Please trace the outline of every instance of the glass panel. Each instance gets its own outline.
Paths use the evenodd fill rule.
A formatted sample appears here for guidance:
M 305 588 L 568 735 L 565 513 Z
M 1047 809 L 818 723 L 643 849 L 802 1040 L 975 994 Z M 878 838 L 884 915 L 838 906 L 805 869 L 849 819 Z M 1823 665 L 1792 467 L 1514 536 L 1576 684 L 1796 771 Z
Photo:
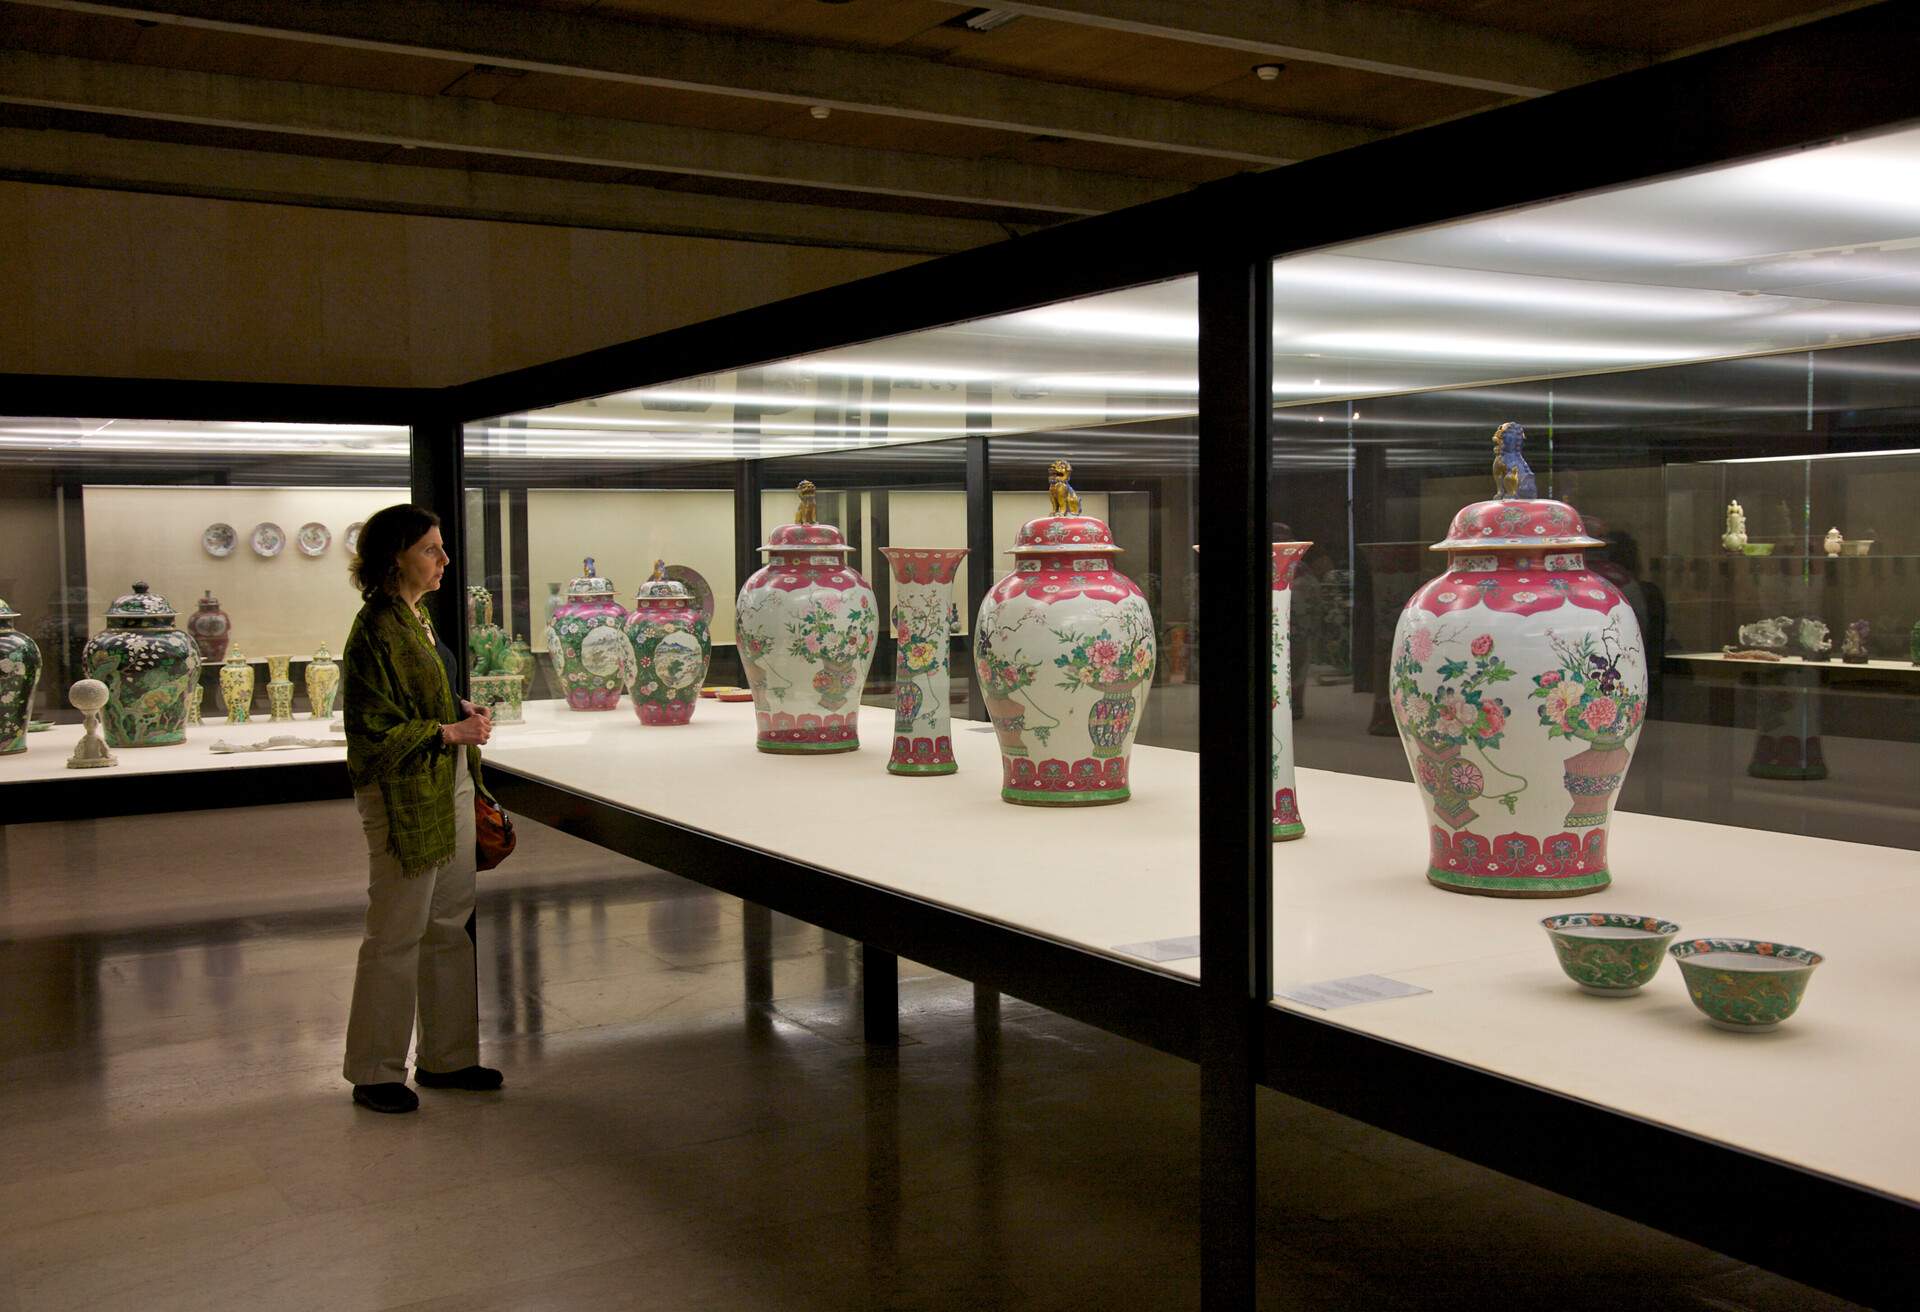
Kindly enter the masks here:
M 616 716 L 564 706 L 549 640 L 525 724 L 496 734 L 488 755 L 503 764 L 856 877 L 1173 972 L 1197 972 L 1196 692 L 1192 687 L 1196 365 L 1195 281 L 1187 279 L 475 424 L 467 433 L 468 481 L 486 497 L 526 498 L 524 547 L 485 545 L 506 584 L 531 568 L 535 590 L 562 576 L 540 568 L 592 554 L 625 603 L 651 559 L 714 561 L 713 699 L 699 701 L 685 729 L 643 732 L 631 709 L 646 687 L 653 630 L 636 626 Z M 969 452 L 987 459 L 993 554 L 949 567 L 937 553 L 968 548 Z M 774 564 L 735 614 L 735 547 L 789 543 L 759 556 Z M 760 491 L 760 539 L 738 544 L 731 509 L 749 462 Z M 1004 846 L 1036 837 L 1046 828 L 1049 879 Z M 1024 524 L 1040 518 L 1059 531 L 1016 559 L 1011 550 Z M 589 636 L 586 621 L 558 640 L 566 661 Z M 984 613 L 971 593 L 989 583 L 996 589 Z M 543 514 L 543 489 L 570 500 Z M 859 755 L 838 753 L 858 725 Z M 1052 813 L 1011 810 L 1007 795 Z
M 1913 1199 L 1920 1171 L 1874 1147 L 1903 1130 L 1878 1094 L 1920 1057 L 1920 1043 L 1868 1005 L 1905 953 L 1900 914 L 1917 895 L 1913 787 L 1920 778 L 1920 532 L 1911 509 L 1920 487 L 1913 378 L 1920 375 L 1920 207 L 1903 181 L 1920 161 L 1920 134 L 1904 133 L 1339 248 L 1275 264 L 1275 532 L 1310 542 L 1288 600 L 1292 712 L 1275 720 L 1306 836 L 1275 851 L 1276 1004 Z M 1835 1044 L 1815 1083 L 1792 1088 L 1761 1039 L 1714 1040 L 1709 1015 L 1741 1027 L 1783 1020 L 1794 946 L 1834 954 L 1791 1031 Z M 1418 996 L 1318 1010 L 1301 987 L 1367 975 L 1412 986 Z M 1716 958 L 1698 979 L 1660 950 L 1667 933 L 1679 944 L 1735 936 L 1768 944 L 1764 952 Z M 1619 916 L 1556 941 L 1540 925 L 1546 914 Z M 1702 1062 L 1740 1098 L 1697 1099 Z M 1816 1089 L 1825 1114 L 1809 1122 L 1804 1098 Z
M 81 654 L 90 636 L 104 630 L 106 608 L 140 582 L 171 605 L 179 627 L 199 634 L 203 707 L 209 721 L 220 718 L 217 660 L 243 654 L 256 666 L 252 707 L 262 719 L 269 713 L 267 656 L 288 657 L 295 715 L 308 713 L 304 667 L 323 645 L 337 658 L 361 601 L 347 578 L 350 534 L 375 510 L 407 498 L 408 432 L 404 427 L 11 417 L 0 419 L 0 592 L 19 614 L 14 626 L 35 639 L 43 660 L 33 718 L 67 724 L 81 718 L 68 704 L 67 689 L 82 673 Z

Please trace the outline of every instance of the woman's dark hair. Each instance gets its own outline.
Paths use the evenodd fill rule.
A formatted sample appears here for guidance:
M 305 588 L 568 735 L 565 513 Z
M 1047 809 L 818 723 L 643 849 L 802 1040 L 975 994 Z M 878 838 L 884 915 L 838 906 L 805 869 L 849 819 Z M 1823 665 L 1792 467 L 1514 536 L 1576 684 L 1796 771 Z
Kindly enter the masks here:
M 350 577 L 365 601 L 370 603 L 393 592 L 400 580 L 399 557 L 440 523 L 439 517 L 431 511 L 409 504 L 397 504 L 378 511 L 364 523 L 349 568 Z

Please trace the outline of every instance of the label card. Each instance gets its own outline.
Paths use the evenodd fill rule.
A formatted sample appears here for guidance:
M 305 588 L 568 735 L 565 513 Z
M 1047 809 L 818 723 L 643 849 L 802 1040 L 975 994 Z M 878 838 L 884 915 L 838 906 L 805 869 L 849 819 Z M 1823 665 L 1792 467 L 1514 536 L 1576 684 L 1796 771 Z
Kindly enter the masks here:
M 1320 1010 L 1326 1010 L 1396 998 L 1429 993 L 1429 989 L 1377 975 L 1362 975 L 1338 979 L 1276 987 L 1275 995 Z

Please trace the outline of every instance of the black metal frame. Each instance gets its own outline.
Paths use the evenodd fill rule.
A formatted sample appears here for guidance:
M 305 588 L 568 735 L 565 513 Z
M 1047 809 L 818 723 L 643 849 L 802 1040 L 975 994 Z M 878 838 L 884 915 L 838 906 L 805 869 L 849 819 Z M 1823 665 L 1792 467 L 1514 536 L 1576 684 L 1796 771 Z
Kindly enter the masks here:
M 1284 254 L 1810 145 L 1920 119 L 1920 13 L 1891 2 L 1259 176 L 1240 176 L 1167 200 L 441 392 L 42 378 L 1 379 L 13 412 L 149 417 L 353 419 L 412 424 L 415 497 L 441 514 L 454 564 L 440 598 L 443 634 L 464 642 L 462 424 L 479 419 L 761 363 L 1197 272 L 1201 306 L 1201 428 L 1211 513 L 1202 519 L 1202 607 L 1208 617 L 1200 855 L 1203 983 L 1195 984 L 830 873 L 495 767 L 496 791 L 518 812 L 858 940 L 875 953 L 907 956 L 1202 1064 L 1204 1300 L 1211 1308 L 1252 1303 L 1255 1083 L 1270 1086 L 1855 1299 L 1896 1304 L 1910 1298 L 1909 1256 L 1920 1249 L 1920 1207 L 1268 1004 L 1272 946 L 1264 683 L 1271 363 L 1269 260 Z M 974 554 L 970 607 L 986 586 L 991 555 L 989 445 L 978 435 L 967 440 L 968 542 Z M 741 578 L 758 565 L 761 472 L 742 459 L 734 488 Z M 8 814 L 77 814 L 56 784 L 32 794 L 8 789 Z M 1728 1197 L 1793 1197 L 1794 1209 L 1725 1208 Z M 256 767 L 258 794 L 302 767 Z M 205 805 L 205 796 L 163 787 L 158 802 Z M 63 785 L 75 797 L 107 796 L 79 782 Z

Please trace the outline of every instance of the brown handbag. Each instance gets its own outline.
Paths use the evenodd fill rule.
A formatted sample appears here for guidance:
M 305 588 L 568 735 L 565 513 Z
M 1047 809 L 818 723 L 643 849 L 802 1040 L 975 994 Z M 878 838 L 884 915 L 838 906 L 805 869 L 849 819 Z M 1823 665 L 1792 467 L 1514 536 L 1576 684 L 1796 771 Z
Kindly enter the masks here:
M 490 870 L 501 864 L 514 851 L 516 839 L 512 823 L 502 808 L 490 798 L 476 791 L 474 797 L 476 845 L 476 871 Z

